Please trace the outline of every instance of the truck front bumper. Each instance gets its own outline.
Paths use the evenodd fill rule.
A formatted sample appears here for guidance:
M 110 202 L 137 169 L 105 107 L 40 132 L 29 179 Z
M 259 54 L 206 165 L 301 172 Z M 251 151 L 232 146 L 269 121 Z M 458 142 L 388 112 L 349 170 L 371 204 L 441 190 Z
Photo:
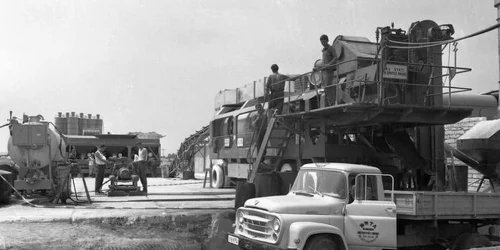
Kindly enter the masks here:
M 239 246 L 241 249 L 250 250 L 293 250 L 295 249 L 286 248 L 282 248 L 278 246 L 262 242 L 255 241 L 251 239 L 241 236 L 237 235 L 233 233 L 228 233 L 226 238 L 229 243 Z

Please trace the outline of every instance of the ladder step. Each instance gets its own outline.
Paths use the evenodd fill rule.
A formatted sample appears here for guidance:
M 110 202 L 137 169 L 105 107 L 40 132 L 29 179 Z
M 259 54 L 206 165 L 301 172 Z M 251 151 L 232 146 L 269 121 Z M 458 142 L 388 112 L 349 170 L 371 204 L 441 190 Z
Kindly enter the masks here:
M 274 137 L 269 137 L 269 139 L 286 139 L 289 137 L 283 137 L 278 136 Z

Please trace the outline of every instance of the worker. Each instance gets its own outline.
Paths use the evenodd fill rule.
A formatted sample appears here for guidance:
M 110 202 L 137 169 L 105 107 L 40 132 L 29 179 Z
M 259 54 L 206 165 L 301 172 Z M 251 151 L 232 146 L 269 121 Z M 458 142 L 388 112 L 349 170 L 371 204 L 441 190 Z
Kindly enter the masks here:
M 88 164 L 89 172 L 88 176 L 90 177 L 94 177 L 95 175 L 95 170 L 94 172 L 95 166 L 95 162 L 94 153 L 89 153 L 87 154 L 88 160 Z
M 104 194 L 101 190 L 102 184 L 103 184 L 105 168 L 106 168 L 106 164 L 110 164 L 111 162 L 107 160 L 105 156 L 104 155 L 104 151 L 106 150 L 106 146 L 102 143 L 98 148 L 98 149 L 95 153 L 96 170 L 95 189 L 95 194 Z
M 267 123 L 267 116 L 261 103 L 257 103 L 255 106 L 256 112 L 252 113 L 251 118 L 250 116 L 251 122 L 251 126 L 250 126 L 254 134 L 255 142 L 254 149 L 255 149 L 253 153 L 255 154 L 258 152 L 263 140 L 266 131 Z
M 133 163 L 138 174 L 143 188 L 142 192 L 146 194 L 148 193 L 147 186 L 147 176 L 148 166 L 147 157 L 148 153 L 146 148 L 139 142 L 136 145 L 138 149 L 137 160 Z
M 283 106 L 284 93 L 285 81 L 287 78 L 287 76 L 283 75 L 278 72 L 279 68 L 277 64 L 273 64 L 271 67 L 272 73 L 267 79 L 266 88 L 266 93 L 268 97 L 267 99 L 269 102 L 269 107 L 268 105 L 269 110 L 275 109 L 280 114 Z
M 336 101 L 337 90 L 337 86 L 332 86 L 333 84 L 334 73 L 335 67 L 327 67 L 337 63 L 338 58 L 334 49 L 329 43 L 329 39 L 327 35 L 324 34 L 320 36 L 320 41 L 323 47 L 322 52 L 322 63 L 321 67 L 322 77 L 322 84 L 325 90 L 326 99 L 329 105 L 334 105 Z M 315 68 L 314 71 L 319 70 L 319 68 Z
M 155 155 L 151 152 L 149 152 L 148 155 L 148 168 L 150 169 L 151 177 L 156 177 L 156 170 L 158 165 L 157 162 Z

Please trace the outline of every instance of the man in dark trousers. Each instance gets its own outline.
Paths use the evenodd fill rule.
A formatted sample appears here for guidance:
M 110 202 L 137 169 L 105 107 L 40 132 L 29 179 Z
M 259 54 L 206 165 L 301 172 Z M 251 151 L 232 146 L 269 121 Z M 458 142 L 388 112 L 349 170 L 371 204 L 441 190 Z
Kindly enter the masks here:
M 261 145 L 266 131 L 267 125 L 267 117 L 261 103 L 257 103 L 255 106 L 257 112 L 256 113 L 252 113 L 251 118 L 251 128 L 254 133 L 258 133 L 256 135 L 255 148 L 258 153 L 258 151 Z
M 267 107 L 271 110 L 272 109 L 277 109 L 280 113 L 283 105 L 285 81 L 288 77 L 285 75 L 283 75 L 278 72 L 279 68 L 277 64 L 273 64 L 271 67 L 272 73 L 267 80 L 266 89 L 266 93 L 268 96 L 269 106 Z
M 336 64 L 338 59 L 338 58 L 334 49 L 333 46 L 329 45 L 329 39 L 327 35 L 320 35 L 320 41 L 323 47 L 322 52 L 322 83 L 323 87 L 325 87 L 325 94 L 329 105 L 334 105 L 335 103 L 337 92 L 336 90 L 337 86 L 330 86 L 333 85 L 334 72 L 335 67 L 325 68 L 327 66 Z
M 103 144 L 101 144 L 95 154 L 96 170 L 95 168 L 96 173 L 95 184 L 95 194 L 104 194 L 101 190 L 102 184 L 103 184 L 104 174 L 106 168 L 106 164 L 110 164 L 111 162 L 112 161 L 108 161 L 104 155 L 104 151 L 106 150 L 106 146 Z
M 149 193 L 148 192 L 147 185 L 147 178 L 148 164 L 147 159 L 148 153 L 146 148 L 139 142 L 136 145 L 138 149 L 137 159 L 134 163 L 137 172 L 143 188 L 142 192 L 145 194 Z

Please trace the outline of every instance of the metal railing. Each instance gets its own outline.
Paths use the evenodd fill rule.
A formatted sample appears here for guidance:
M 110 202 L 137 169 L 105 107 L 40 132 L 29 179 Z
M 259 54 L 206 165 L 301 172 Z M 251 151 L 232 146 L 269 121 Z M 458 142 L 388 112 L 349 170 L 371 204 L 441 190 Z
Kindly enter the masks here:
M 371 65 L 378 65 L 375 73 L 381 75 L 382 60 L 378 59 L 366 59 L 360 58 L 340 62 L 330 65 L 273 83 L 273 85 L 279 84 L 285 82 L 289 92 L 284 92 L 284 96 L 272 99 L 267 94 L 265 99 L 269 102 L 281 99 L 285 102 L 290 103 L 298 99 L 306 93 L 315 92 L 318 97 L 332 87 L 336 89 L 333 103 L 327 103 L 326 106 L 333 106 L 341 104 L 339 99 L 345 98 L 346 99 L 350 98 L 349 102 L 364 102 L 366 101 L 380 105 L 384 105 L 391 104 L 390 100 L 397 97 L 398 93 L 394 96 L 386 96 L 388 89 L 398 87 L 402 89 L 398 92 L 405 92 L 413 87 L 415 93 L 422 91 L 425 93 L 421 102 L 410 103 L 416 105 L 427 106 L 430 98 L 437 95 L 443 95 L 448 94 L 451 101 L 451 94 L 470 91 L 472 88 L 456 87 L 451 85 L 452 73 L 455 75 L 471 71 L 470 68 L 459 67 L 395 61 L 383 61 L 384 65 L 391 64 L 406 66 L 407 72 L 421 72 L 426 67 L 430 68 L 431 72 L 427 79 L 428 83 L 413 83 L 406 81 L 389 80 L 386 78 L 382 81 L 375 79 L 375 75 L 373 76 L 374 80 L 358 79 L 346 80 L 348 73 L 354 73 L 354 70 L 338 76 L 338 70 L 341 65 L 353 62 L 359 62 L 363 61 L 368 62 L 368 67 Z M 299 78 L 301 82 L 305 77 L 309 77 L 314 72 L 321 72 L 333 68 L 334 70 L 333 80 L 336 83 L 328 84 L 322 83 L 317 87 L 309 81 L 301 84 L 310 86 L 302 86 L 299 92 L 297 90 L 295 84 Z M 375 91 L 373 100 L 365 100 L 364 95 L 367 87 L 374 87 Z M 449 82 L 438 85 L 433 84 L 434 79 L 441 78 L 447 77 Z M 434 75 L 433 71 L 448 69 L 448 73 L 444 74 Z M 357 87 L 357 93 L 351 91 Z M 403 105 L 409 103 L 397 103 Z M 292 90 L 292 84 L 294 84 L 293 91 Z M 311 85 L 316 88 L 311 89 Z M 348 96 L 345 95 L 348 90 Z M 451 102 L 447 104 L 450 106 Z

